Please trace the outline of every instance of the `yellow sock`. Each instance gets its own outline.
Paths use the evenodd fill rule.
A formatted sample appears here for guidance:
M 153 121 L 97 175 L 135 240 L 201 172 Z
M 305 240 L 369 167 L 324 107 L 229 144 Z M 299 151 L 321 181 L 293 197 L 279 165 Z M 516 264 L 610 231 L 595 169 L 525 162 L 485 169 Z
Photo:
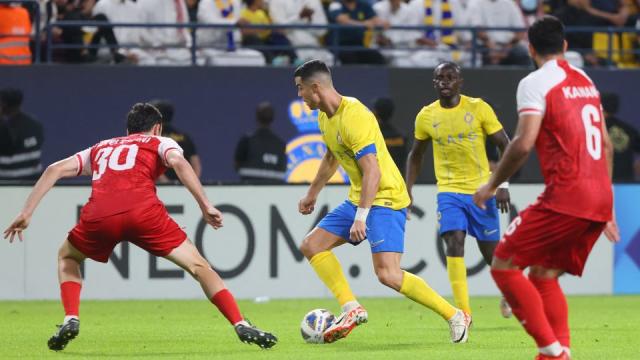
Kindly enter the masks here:
M 319 277 L 337 299 L 341 306 L 351 301 L 355 301 L 356 299 L 351 290 L 337 257 L 330 251 L 325 251 L 317 254 L 311 258 L 309 262 Z
M 467 280 L 466 266 L 462 257 L 447 257 L 447 270 L 453 293 L 454 300 L 457 307 L 471 315 L 470 301 L 469 300 Z
M 427 307 L 441 316 L 446 320 L 450 319 L 456 314 L 456 309 L 443 298 L 435 291 L 421 278 L 408 272 L 404 271 L 403 281 L 400 290 L 401 293 L 410 299 Z

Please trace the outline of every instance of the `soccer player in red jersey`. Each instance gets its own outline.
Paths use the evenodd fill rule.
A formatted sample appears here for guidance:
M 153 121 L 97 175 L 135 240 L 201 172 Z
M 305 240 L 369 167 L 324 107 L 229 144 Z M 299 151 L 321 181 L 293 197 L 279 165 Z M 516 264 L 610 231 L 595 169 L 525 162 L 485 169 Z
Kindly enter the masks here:
M 48 347 L 52 350 L 61 351 L 79 332 L 79 307 L 82 279 L 79 266 L 87 258 L 106 263 L 114 247 L 121 241 L 128 241 L 155 255 L 164 257 L 184 269 L 198 281 L 207 297 L 232 324 L 241 341 L 256 344 L 263 348 L 269 348 L 277 343 L 276 337 L 249 324 L 243 317 L 232 294 L 227 290 L 223 281 L 202 256 L 180 227 L 168 214 L 163 204 L 156 195 L 155 180 L 169 168 L 174 169 L 180 180 L 192 194 L 201 209 L 203 218 L 216 230 L 223 226 L 223 214 L 209 202 L 195 172 L 183 156 L 181 147 L 172 139 L 160 136 L 162 129 L 162 117 L 158 110 L 150 104 L 138 103 L 133 106 L 127 117 L 127 136 L 102 141 L 95 145 L 74 155 L 49 166 L 35 185 L 22 210 L 13 222 L 4 232 L 4 237 L 13 242 L 15 235 L 22 241 L 22 233 L 28 226 L 32 215 L 41 200 L 60 178 L 84 175 L 92 175 L 92 192 L 89 200 L 82 209 L 79 222 L 69 233 L 58 252 L 58 271 L 62 302 L 66 316 L 58 331 L 48 340 Z
M 554 17 L 546 16 L 536 21 L 528 30 L 529 52 L 539 68 L 520 81 L 517 91 L 517 105 L 519 120 L 515 136 L 487 184 L 481 187 L 474 195 L 474 202 L 481 208 L 495 192 L 498 186 L 520 168 L 535 144 L 545 182 L 545 189 L 536 202 L 523 211 L 513 220 L 495 250 L 491 273 L 495 281 L 528 334 L 534 338 L 538 348 L 537 359 L 568 359 L 570 355 L 570 343 L 567 302 L 557 279 L 563 272 L 580 276 L 592 247 L 603 231 L 610 241 L 619 241 L 619 234 L 612 211 L 613 199 L 611 186 L 612 160 L 612 149 L 601 108 L 599 93 L 590 78 L 581 70 L 569 65 L 563 56 L 567 46 L 562 23 Z M 530 268 L 528 278 L 524 277 L 522 269 Z

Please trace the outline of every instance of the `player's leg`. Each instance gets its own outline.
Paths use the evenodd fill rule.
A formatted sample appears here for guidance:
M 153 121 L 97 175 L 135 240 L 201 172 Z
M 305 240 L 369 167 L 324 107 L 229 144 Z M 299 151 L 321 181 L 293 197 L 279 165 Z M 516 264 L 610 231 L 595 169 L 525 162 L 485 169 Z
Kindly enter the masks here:
M 335 247 L 345 244 L 349 236 L 349 230 L 353 222 L 355 215 L 355 206 L 349 202 L 346 201 L 326 215 L 320 222 L 305 238 L 300 246 L 300 250 L 307 259 L 318 276 L 337 299 L 343 311 L 348 312 L 360 306 L 355 297 L 344 274 L 342 267 L 338 259 L 331 250 Z
M 165 258 L 171 261 L 185 270 L 197 281 L 198 281 L 207 297 L 234 327 L 239 337 L 243 342 L 254 343 L 263 348 L 269 348 L 276 344 L 277 339 L 274 335 L 256 328 L 251 325 L 244 319 L 234 298 L 230 291 L 226 288 L 224 283 L 220 276 L 214 271 L 208 262 L 199 252 L 192 242 L 187 239 L 182 244 L 172 250 Z
M 546 210 L 540 209 L 534 205 L 522 212 L 509 226 L 502 240 L 497 246 L 492 265 L 491 274 L 498 287 L 512 308 L 514 314 L 530 336 L 535 340 L 539 353 L 548 356 L 559 356 L 564 352 L 545 314 L 543 301 L 538 291 L 532 282 L 523 275 L 522 268 L 527 266 L 541 263 L 546 261 L 548 254 L 554 250 L 551 246 L 555 243 L 562 243 L 555 238 L 553 226 L 554 221 L 559 221 Z
M 564 294 L 557 278 L 565 272 L 559 269 L 548 269 L 538 266 L 531 266 L 529 273 L 529 279 L 539 292 L 543 303 L 545 314 L 554 333 L 559 342 L 567 354 L 570 355 L 570 334 L 568 318 L 568 305 Z
M 48 341 L 48 345 L 49 349 L 58 351 L 64 349 L 68 343 L 79 334 L 79 315 L 80 295 L 82 284 L 82 277 L 80 267 L 86 256 L 78 250 L 66 239 L 58 250 L 58 275 L 60 287 L 61 300 L 65 313 L 65 318 L 54 335 Z
M 467 269 L 464 260 L 464 245 L 467 229 L 469 225 L 464 195 L 444 192 L 437 195 L 438 207 L 439 232 L 444 241 L 448 275 L 452 290 L 455 304 L 459 308 L 471 315 L 471 312 L 468 292 L 467 277 Z

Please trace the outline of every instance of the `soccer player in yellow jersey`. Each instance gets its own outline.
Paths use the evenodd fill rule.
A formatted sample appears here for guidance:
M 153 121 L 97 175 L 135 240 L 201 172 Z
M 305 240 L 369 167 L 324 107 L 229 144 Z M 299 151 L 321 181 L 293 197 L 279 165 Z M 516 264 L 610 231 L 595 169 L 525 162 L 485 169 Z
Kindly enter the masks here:
M 487 136 L 503 153 L 510 140 L 491 107 L 481 99 L 464 96 L 460 92 L 463 81 L 459 65 L 446 61 L 435 68 L 433 82 L 439 99 L 422 109 L 417 115 L 415 125 L 415 140 L 407 160 L 406 178 L 409 195 L 421 169 L 423 156 L 429 141 L 433 144 L 434 163 L 438 189 L 437 195 L 439 231 L 446 245 L 447 268 L 456 306 L 471 315 L 468 292 L 466 268 L 464 261 L 464 241 L 467 233 L 476 238 L 480 250 L 486 263 L 491 265 L 494 250 L 500 237 L 498 208 L 504 212 L 509 210 L 509 200 L 508 183 L 504 183 L 497 191 L 496 195 L 487 202 L 486 211 L 473 204 L 472 196 L 479 187 L 488 181 L 490 174 L 485 145 Z M 511 316 L 509 306 L 503 299 L 500 304 L 503 316 L 507 317 Z
M 327 214 L 305 238 L 300 249 L 319 277 L 339 301 L 343 312 L 323 334 L 324 342 L 332 342 L 345 337 L 358 325 L 367 321 L 367 312 L 358 302 L 351 290 L 336 256 L 331 252 L 332 248 L 348 243 L 356 245 L 367 239 L 371 249 L 375 272 L 380 282 L 437 313 L 449 322 L 451 339 L 454 343 L 466 342 L 470 318 L 462 310 L 456 309 L 431 288 L 419 276 L 400 270 L 400 260 L 403 252 L 406 208 L 411 203 L 402 176 L 389 154 L 375 116 L 357 99 L 340 95 L 333 86 L 330 70 L 322 61 L 312 60 L 301 65 L 295 72 L 294 76 L 298 94 L 311 109 L 319 109 L 319 127 L 328 149 L 322 160 L 317 173 L 306 194 L 299 202 L 299 211 L 305 215 L 312 213 L 319 193 L 340 164 L 348 174 L 351 185 L 348 200 Z

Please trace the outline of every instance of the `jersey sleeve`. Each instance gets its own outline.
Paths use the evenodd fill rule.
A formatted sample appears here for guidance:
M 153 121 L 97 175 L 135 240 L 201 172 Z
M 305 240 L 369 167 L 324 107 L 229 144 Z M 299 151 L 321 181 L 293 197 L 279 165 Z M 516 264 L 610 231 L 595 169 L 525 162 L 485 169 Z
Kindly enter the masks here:
M 158 147 L 158 154 L 161 159 L 165 165 L 168 165 L 167 160 L 167 155 L 169 151 L 173 150 L 177 150 L 183 156 L 183 150 L 176 141 L 170 138 L 164 137 L 159 137 L 160 143 Z
M 342 140 L 345 146 L 351 150 L 355 156 L 356 160 L 358 160 L 363 156 L 370 153 L 378 153 L 375 144 L 376 136 L 375 138 L 377 121 L 372 113 L 363 107 L 363 109 L 352 109 L 348 115 L 349 119 L 342 134 L 344 135 Z
M 517 107 L 518 115 L 532 114 L 535 115 L 544 115 L 546 107 L 545 95 L 542 88 L 535 83 L 531 77 L 526 77 L 520 81 L 517 90 Z
M 414 135 L 415 139 L 423 141 L 429 139 L 430 137 L 428 133 L 428 114 L 426 110 L 420 111 L 416 117 Z
M 481 118 L 482 126 L 486 134 L 494 134 L 499 131 L 503 129 L 502 125 L 499 121 L 494 111 L 490 105 L 483 101 L 481 103 Z
M 91 169 L 91 157 L 90 159 L 91 147 L 81 151 L 75 154 L 75 158 L 78 163 L 78 170 L 76 176 L 91 175 L 92 170 Z

